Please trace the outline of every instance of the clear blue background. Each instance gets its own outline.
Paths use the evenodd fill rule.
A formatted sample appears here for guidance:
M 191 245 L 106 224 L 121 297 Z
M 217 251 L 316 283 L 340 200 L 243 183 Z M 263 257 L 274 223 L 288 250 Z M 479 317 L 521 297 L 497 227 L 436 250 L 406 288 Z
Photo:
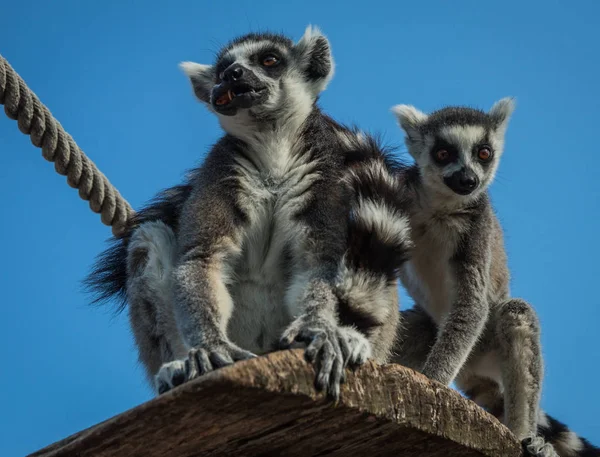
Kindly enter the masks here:
M 542 407 L 600 446 L 598 323 L 600 319 L 598 288 L 600 167 L 598 148 L 600 46 L 598 32 L 600 5 L 597 1 L 434 1 L 414 2 L 284 1 L 208 2 L 91 1 L 1 3 L 0 51 L 133 206 L 138 207 L 160 189 L 177 183 L 186 169 L 196 164 L 220 133 L 216 119 L 194 100 L 188 82 L 177 66 L 183 59 L 209 63 L 218 47 L 236 35 L 266 27 L 299 38 L 308 23 L 318 24 L 331 39 L 338 72 L 320 104 L 338 120 L 383 133 L 390 143 L 401 144 L 402 136 L 389 109 L 394 104 L 411 103 L 426 111 L 448 104 L 468 104 L 488 109 L 497 98 L 516 95 L 518 104 L 509 129 L 505 154 L 491 194 L 506 232 L 514 294 L 534 303 L 542 319 L 546 374 Z M 90 308 L 79 284 L 111 232 L 34 148 L 12 120 L 0 115 L 0 238 L 4 243 L 0 271 L 3 366 L 0 370 L 0 456 L 21 456 L 152 398 L 135 355 L 125 313 L 115 319 L 107 311 Z

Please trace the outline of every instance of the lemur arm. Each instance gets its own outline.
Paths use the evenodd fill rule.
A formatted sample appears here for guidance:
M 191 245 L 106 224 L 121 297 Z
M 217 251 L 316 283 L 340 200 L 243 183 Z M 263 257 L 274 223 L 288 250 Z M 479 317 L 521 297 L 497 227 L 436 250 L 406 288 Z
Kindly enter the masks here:
M 306 264 L 309 275 L 305 282 L 304 291 L 299 300 L 297 314 L 294 320 L 285 331 L 281 339 L 281 346 L 288 347 L 295 341 L 307 344 L 306 356 L 309 361 L 313 362 L 319 359 L 319 372 L 317 379 L 317 388 L 328 388 L 330 394 L 337 398 L 339 394 L 339 386 L 345 362 L 350 351 L 347 334 L 340 326 L 337 314 L 338 299 L 334 291 L 336 277 L 340 263 L 344 253 L 347 233 L 346 220 L 348 207 L 344 186 L 332 186 L 330 181 L 320 180 L 313 184 L 309 201 L 302 211 L 297 215 L 298 222 L 304 226 L 305 232 L 301 245 L 294 249 Z
M 490 216 L 485 210 L 471 221 L 470 230 L 464 234 L 462 241 L 454 257 L 451 261 L 454 275 L 455 293 L 455 300 L 446 319 L 440 326 L 437 338 L 423 368 L 423 374 L 446 385 L 450 384 L 459 372 L 480 336 L 488 319 L 490 308 L 487 296 L 487 292 L 490 264 L 490 247 L 489 230 L 479 230 L 485 224 L 483 219 Z
M 179 259 L 175 272 L 175 307 L 178 323 L 186 343 L 190 348 L 200 348 L 206 351 L 213 364 L 217 366 L 234 361 L 240 356 L 247 355 L 230 342 L 226 334 L 227 324 L 232 312 L 233 303 L 226 285 L 228 270 L 228 263 L 240 250 L 241 237 L 245 219 L 236 202 L 236 182 L 227 178 L 231 176 L 230 162 L 225 158 L 209 154 L 198 182 L 194 186 L 193 192 L 183 209 L 178 236 L 178 241 L 180 248 Z
M 333 290 L 340 261 L 344 253 L 347 233 L 346 222 L 347 205 L 343 201 L 346 190 L 341 186 L 337 189 L 332 189 L 331 183 L 327 184 L 323 180 L 313 184 L 312 195 L 310 200 L 306 207 L 298 216 L 299 221 L 305 228 L 306 237 L 300 250 L 309 269 L 310 275 L 301 304 L 302 313 L 305 319 L 319 321 L 326 320 L 331 323 L 337 323 L 337 299 Z

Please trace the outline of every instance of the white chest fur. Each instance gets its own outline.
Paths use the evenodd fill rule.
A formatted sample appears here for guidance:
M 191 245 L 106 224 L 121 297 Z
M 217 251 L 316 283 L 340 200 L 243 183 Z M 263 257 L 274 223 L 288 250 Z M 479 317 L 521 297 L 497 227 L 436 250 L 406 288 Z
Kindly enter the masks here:
M 289 286 L 288 281 L 296 265 L 294 254 L 303 237 L 303 230 L 294 217 L 303 206 L 310 192 L 311 185 L 318 177 L 314 171 L 314 165 L 308 163 L 292 151 L 291 145 L 284 141 L 275 141 L 262 144 L 263 148 L 251 157 L 251 161 L 242 157 L 238 161 L 240 191 L 237 199 L 249 219 L 243 235 L 241 255 L 235 261 L 229 286 L 234 304 L 234 309 L 228 328 L 230 338 L 242 347 L 257 353 L 261 353 L 272 349 L 271 345 L 278 340 L 284 328 L 292 320 L 289 310 L 285 305 L 286 292 Z
M 427 311 L 437 324 L 442 323 L 449 311 L 455 299 L 455 280 L 451 264 L 451 260 L 456 250 L 461 230 L 461 219 L 436 213 L 419 212 L 411 216 L 411 231 L 415 245 L 410 261 L 405 264 L 400 273 L 401 281 L 414 301 Z

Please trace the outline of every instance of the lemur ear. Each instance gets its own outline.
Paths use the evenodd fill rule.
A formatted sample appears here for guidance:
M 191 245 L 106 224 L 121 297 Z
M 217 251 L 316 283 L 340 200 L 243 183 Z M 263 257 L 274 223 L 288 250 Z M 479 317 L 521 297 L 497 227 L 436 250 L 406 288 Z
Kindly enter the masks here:
M 334 74 L 334 64 L 329 41 L 318 28 L 309 25 L 306 29 L 304 35 L 295 45 L 294 49 L 300 63 L 301 69 L 307 80 L 313 88 L 315 96 L 324 90 Z
M 508 124 L 508 122 L 515 108 L 515 101 L 514 97 L 506 97 L 499 100 L 493 105 L 488 114 L 492 117 L 498 129 L 505 130 Z
M 395 105 L 391 110 L 397 118 L 399 125 L 405 132 L 409 140 L 414 140 L 420 137 L 420 127 L 428 120 L 428 115 L 419 110 L 413 106 L 400 104 L 402 105 Z
M 179 66 L 189 78 L 196 96 L 199 100 L 205 103 L 210 104 L 211 91 L 214 84 L 214 78 L 215 76 L 213 67 L 209 65 L 204 65 L 192 62 L 182 62 Z

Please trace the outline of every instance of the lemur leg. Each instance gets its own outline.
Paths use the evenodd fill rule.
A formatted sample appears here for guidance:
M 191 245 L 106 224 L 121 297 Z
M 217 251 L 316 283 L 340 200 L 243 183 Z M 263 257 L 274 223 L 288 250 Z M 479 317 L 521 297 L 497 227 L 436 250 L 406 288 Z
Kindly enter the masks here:
M 147 222 L 134 231 L 129 244 L 127 262 L 128 281 L 127 286 L 127 297 L 129 305 L 129 315 L 135 341 L 139 354 L 139 359 L 144 366 L 148 379 L 160 394 L 165 388 L 167 383 L 171 386 L 184 382 L 184 364 L 177 360 L 186 356 L 187 351 L 176 324 L 173 307 L 172 292 L 173 288 L 172 279 L 173 264 L 176 252 L 176 242 L 173 230 L 161 222 Z M 157 376 L 162 365 L 170 375 L 167 381 Z
M 502 340 L 495 343 L 506 361 L 501 367 L 505 392 L 501 391 L 497 382 L 478 375 L 471 370 L 470 363 L 466 364 L 456 378 L 456 385 L 470 399 L 505 423 L 509 428 L 520 421 L 519 416 L 528 418 L 525 422 L 536 424 L 538 415 L 537 402 L 541 377 L 541 362 L 535 360 L 534 352 L 540 356 L 539 329 L 535 313 L 527 303 L 521 300 L 511 300 L 494 314 L 495 324 L 492 340 Z M 422 308 L 417 305 L 413 308 L 401 312 L 401 323 L 392 361 L 420 371 L 437 336 L 437 326 Z M 541 457 L 556 457 L 557 453 L 551 444 L 544 442 L 543 438 L 535 437 L 536 429 L 534 424 L 528 436 L 522 441 L 525 455 Z M 521 394 L 525 402 L 528 389 L 537 393 L 528 400 L 526 410 L 516 401 L 512 399 Z M 509 424 L 508 409 L 505 414 L 504 404 L 511 396 L 512 414 L 518 418 Z M 530 372 L 536 373 L 538 388 L 527 389 L 527 380 L 533 381 Z M 518 354 L 523 348 L 531 357 L 524 357 Z M 480 343 L 474 352 L 479 352 L 484 344 Z M 518 412 L 527 410 L 529 414 L 524 415 Z M 526 363 L 531 364 L 524 369 Z M 511 393 L 506 390 L 509 386 Z M 528 385 L 535 385 L 534 381 Z
M 416 304 L 413 308 L 401 311 L 400 316 L 400 324 L 398 330 L 398 336 L 393 350 L 392 361 L 399 364 L 413 369 L 417 371 L 421 371 L 424 365 L 428 355 L 437 337 L 437 327 L 435 323 L 425 311 Z
M 459 390 L 463 392 L 465 396 L 494 416 L 500 421 L 504 422 L 504 399 L 498 383 L 491 379 L 480 376 L 469 371 L 467 366 L 458 376 L 455 382 Z
M 541 350 L 539 321 L 533 308 L 526 302 L 520 299 L 511 299 L 496 309 L 492 317 L 496 340 L 500 355 L 501 373 L 504 393 L 505 415 L 505 422 L 509 429 L 521 440 L 536 435 L 539 406 L 543 373 L 543 362 Z

